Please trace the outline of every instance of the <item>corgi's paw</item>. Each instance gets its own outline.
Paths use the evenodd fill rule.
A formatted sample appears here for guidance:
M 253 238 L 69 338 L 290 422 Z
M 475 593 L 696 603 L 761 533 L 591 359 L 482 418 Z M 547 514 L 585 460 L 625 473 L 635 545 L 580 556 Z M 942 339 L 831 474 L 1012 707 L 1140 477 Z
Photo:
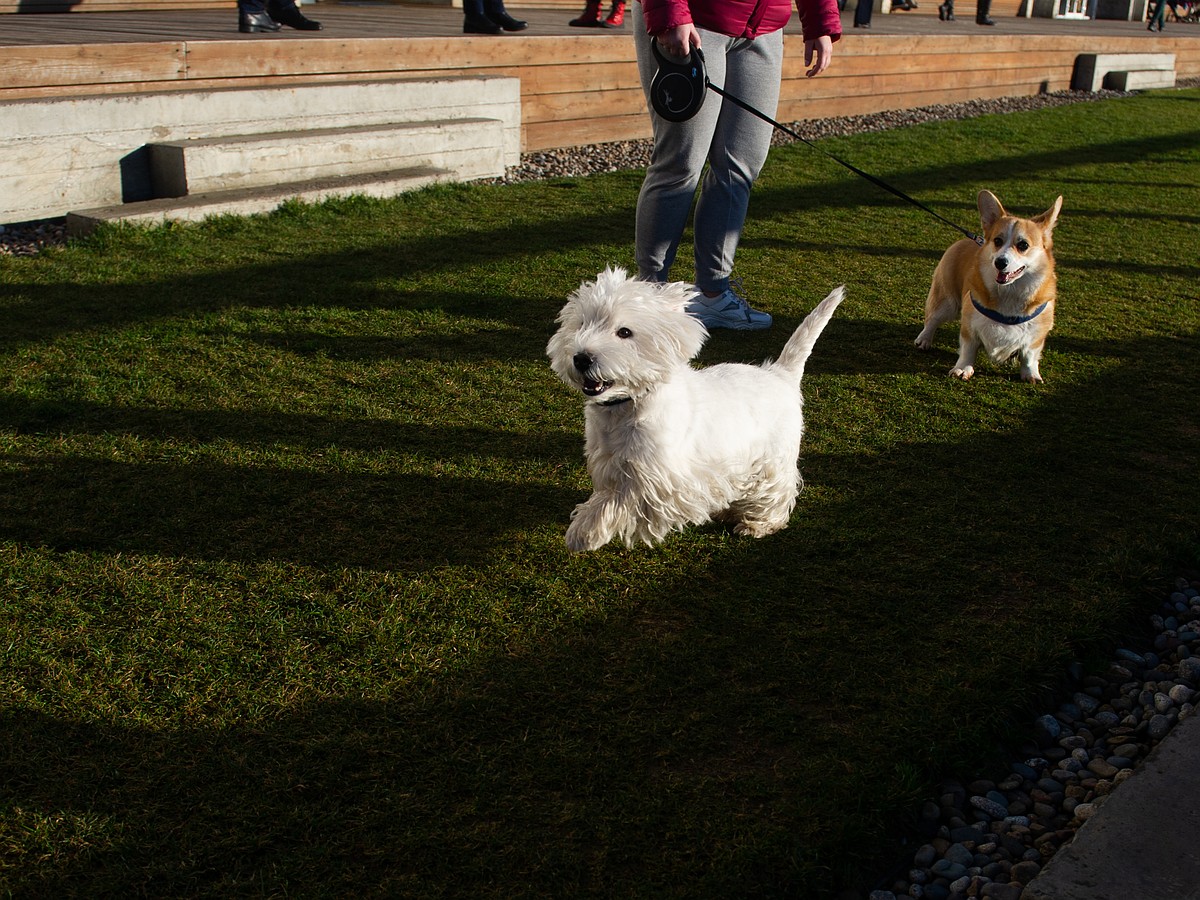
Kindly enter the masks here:
M 927 334 L 926 331 L 922 331 L 915 340 L 914 343 L 917 348 L 923 351 L 927 351 L 931 349 L 933 345 L 933 341 L 932 334 Z
M 969 380 L 974 374 L 974 367 L 969 365 L 962 367 L 956 366 L 950 370 L 949 375 L 964 381 Z
M 1038 372 L 1021 372 L 1021 381 L 1028 383 L 1044 383 L 1044 381 Z

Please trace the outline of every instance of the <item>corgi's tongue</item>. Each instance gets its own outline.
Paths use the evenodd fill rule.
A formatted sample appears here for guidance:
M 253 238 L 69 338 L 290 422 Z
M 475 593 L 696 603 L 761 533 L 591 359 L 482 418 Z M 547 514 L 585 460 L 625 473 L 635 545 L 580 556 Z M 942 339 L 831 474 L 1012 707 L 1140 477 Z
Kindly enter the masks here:
M 1010 283 L 1020 277 L 1025 272 L 1025 267 L 1023 266 L 1015 270 L 1009 271 L 998 271 L 996 278 L 997 284 L 1005 284 Z

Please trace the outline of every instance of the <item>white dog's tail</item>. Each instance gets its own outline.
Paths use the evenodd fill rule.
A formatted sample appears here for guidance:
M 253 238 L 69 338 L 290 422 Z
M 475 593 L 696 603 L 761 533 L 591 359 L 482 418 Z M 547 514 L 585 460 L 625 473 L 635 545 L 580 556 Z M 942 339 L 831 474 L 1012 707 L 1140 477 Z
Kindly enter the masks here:
M 832 317 L 834 312 L 845 296 L 845 285 L 834 289 L 804 320 L 789 339 L 773 366 L 783 369 L 794 375 L 798 384 L 803 373 L 806 362 L 818 338 Z

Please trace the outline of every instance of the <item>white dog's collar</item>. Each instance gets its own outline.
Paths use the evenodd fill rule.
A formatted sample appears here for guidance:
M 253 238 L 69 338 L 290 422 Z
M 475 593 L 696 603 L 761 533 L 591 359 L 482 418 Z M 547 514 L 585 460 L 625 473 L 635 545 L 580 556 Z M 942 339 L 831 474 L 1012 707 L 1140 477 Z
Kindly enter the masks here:
M 605 407 L 615 407 L 631 401 L 633 396 L 626 395 L 626 396 L 604 401 L 605 400 L 594 400 L 593 403 L 598 406 Z

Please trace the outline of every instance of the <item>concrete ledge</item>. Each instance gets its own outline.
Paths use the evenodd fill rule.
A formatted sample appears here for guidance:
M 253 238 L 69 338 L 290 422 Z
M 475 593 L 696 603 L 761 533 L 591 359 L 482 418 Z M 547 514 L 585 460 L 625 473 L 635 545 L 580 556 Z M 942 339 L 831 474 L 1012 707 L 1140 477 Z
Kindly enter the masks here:
M 1175 82 L 1175 53 L 1114 53 L 1112 54 L 1081 54 L 1077 56 L 1074 68 L 1071 85 L 1071 90 L 1096 91 L 1105 85 L 1105 79 L 1110 73 L 1121 72 L 1161 72 L 1164 79 L 1169 73 L 1170 83 L 1155 86 L 1173 86 Z
M 1112 90 L 1129 91 L 1164 88 L 1174 88 L 1176 79 L 1174 71 L 1139 70 L 1108 72 L 1103 79 L 1103 88 Z
M 242 88 L 0 102 L 0 223 L 62 216 L 71 210 L 154 199 L 147 144 L 260 133 L 267 122 L 272 130 L 295 131 L 470 118 L 498 120 L 502 138 L 499 170 L 488 174 L 503 175 L 503 166 L 519 163 L 521 144 L 520 80 L 512 77 L 470 76 L 428 79 L 346 82 L 267 88 Z
M 152 224 L 168 221 L 198 221 L 221 214 L 246 215 L 271 212 L 290 199 L 318 202 L 335 197 L 357 195 L 387 197 L 434 183 L 455 180 L 455 173 L 432 167 L 418 167 L 335 178 L 327 178 L 261 187 L 199 193 L 180 198 L 166 198 L 83 209 L 66 213 L 66 226 L 69 234 L 76 236 L 88 234 L 101 223 L 119 221 Z
M 148 144 L 152 180 L 155 198 L 181 197 L 196 193 L 271 186 L 281 180 L 298 181 L 428 165 L 455 172 L 464 181 L 503 173 L 505 165 L 503 123 L 494 119 L 464 118 L 421 122 L 264 133 Z

